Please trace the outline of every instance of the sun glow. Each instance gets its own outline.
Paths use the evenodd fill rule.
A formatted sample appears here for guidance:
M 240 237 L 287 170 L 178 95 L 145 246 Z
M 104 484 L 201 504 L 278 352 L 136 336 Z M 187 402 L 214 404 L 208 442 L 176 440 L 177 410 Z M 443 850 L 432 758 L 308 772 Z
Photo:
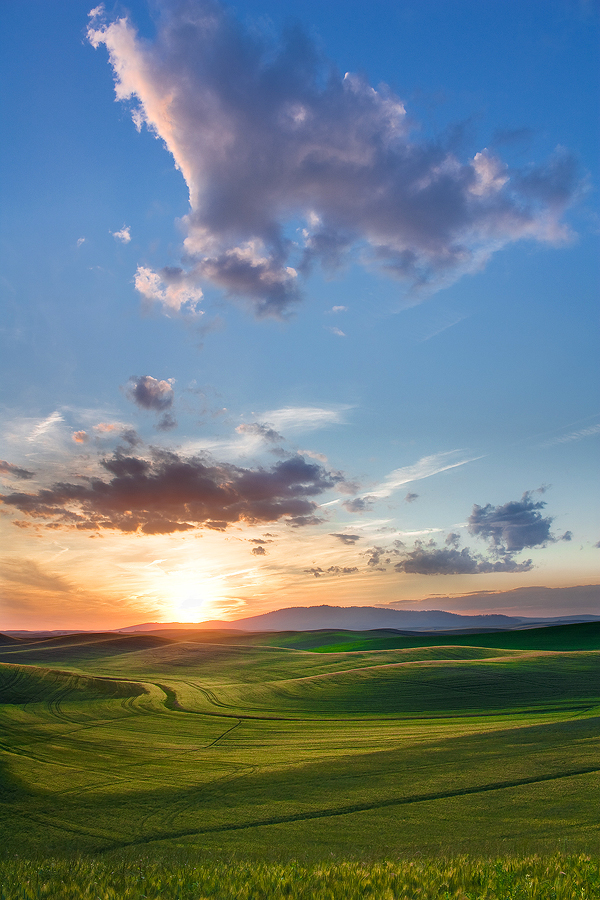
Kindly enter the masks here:
M 193 622 L 199 622 L 215 616 L 215 608 L 219 608 L 221 597 L 217 595 L 212 585 L 208 584 L 206 579 L 200 575 L 196 576 L 188 572 L 161 573 L 151 592 L 157 596 L 163 609 L 163 618 L 170 621 Z

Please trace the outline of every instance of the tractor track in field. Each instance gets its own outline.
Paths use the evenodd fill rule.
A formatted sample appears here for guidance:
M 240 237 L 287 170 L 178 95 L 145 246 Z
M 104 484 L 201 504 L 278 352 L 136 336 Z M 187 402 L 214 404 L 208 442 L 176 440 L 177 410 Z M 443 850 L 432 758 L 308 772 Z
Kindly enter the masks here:
M 164 704 L 167 709 L 195 715 L 244 720 L 273 721 L 290 721 L 297 722 L 302 720 L 294 717 L 267 715 L 257 715 L 233 712 L 215 712 L 189 709 L 183 706 L 179 701 L 175 690 L 161 683 L 153 682 L 153 684 L 165 693 L 166 697 Z M 205 695 L 207 700 L 218 708 L 232 709 L 219 701 L 211 690 L 189 682 L 182 682 Z
M 122 843 L 115 843 L 101 851 L 101 853 L 132 846 L 138 846 L 165 840 L 189 837 L 206 834 L 215 834 L 231 831 L 246 830 L 259 827 L 328 818 L 373 810 L 473 795 L 558 780 L 586 774 L 600 773 L 600 767 L 594 766 L 510 781 L 494 782 L 487 784 L 448 791 L 419 794 L 407 797 L 391 798 L 371 803 L 359 803 L 330 808 L 289 814 L 244 822 L 236 822 L 198 828 L 164 832 Z

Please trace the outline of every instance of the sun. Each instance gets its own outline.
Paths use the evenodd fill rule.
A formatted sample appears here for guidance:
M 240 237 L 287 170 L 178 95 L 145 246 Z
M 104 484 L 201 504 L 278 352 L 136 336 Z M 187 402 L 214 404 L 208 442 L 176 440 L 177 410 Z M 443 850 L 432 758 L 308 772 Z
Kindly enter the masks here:
M 160 596 L 165 620 L 187 623 L 200 622 L 214 616 L 214 607 L 219 605 L 220 597 L 215 595 L 214 589 L 201 578 L 195 578 L 186 573 L 172 573 L 161 577 L 160 586 L 156 593 Z

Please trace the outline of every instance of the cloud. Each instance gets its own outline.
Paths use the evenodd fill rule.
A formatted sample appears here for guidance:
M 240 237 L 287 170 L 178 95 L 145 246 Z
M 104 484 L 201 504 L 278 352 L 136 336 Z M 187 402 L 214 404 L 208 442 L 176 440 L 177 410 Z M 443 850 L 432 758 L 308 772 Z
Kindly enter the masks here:
M 33 442 L 44 435 L 56 425 L 64 422 L 64 418 L 57 410 L 37 424 L 26 440 Z
M 110 232 L 116 240 L 124 244 L 127 244 L 131 241 L 130 226 L 123 226 L 122 230 L 115 232 Z
M 342 330 L 336 327 L 330 326 L 326 326 L 327 330 L 331 332 L 333 334 L 340 337 L 345 337 L 346 335 Z
M 136 271 L 134 282 L 136 289 L 148 303 L 161 305 L 166 313 L 179 313 L 183 310 L 189 313 L 197 313 L 197 305 L 204 295 L 201 288 L 197 285 L 193 274 L 187 274 L 178 268 L 163 268 L 159 274 L 144 266 L 139 266 Z
M 461 459 L 456 457 L 463 451 L 453 450 L 424 457 L 412 465 L 393 470 L 380 485 L 361 498 L 357 498 L 352 501 L 347 501 L 343 504 L 348 511 L 355 512 L 370 509 L 375 500 L 389 497 L 397 488 L 409 483 L 426 478 L 444 471 L 464 465 L 480 458 L 474 457 Z M 419 495 L 408 494 L 406 498 L 410 496 L 415 498 Z
M 299 278 L 317 264 L 336 268 L 351 254 L 365 265 L 375 266 L 418 289 L 439 287 L 480 268 L 501 247 L 524 238 L 554 244 L 569 236 L 560 216 L 580 191 L 575 160 L 563 150 L 543 164 L 513 170 L 487 149 L 461 160 L 446 141 L 413 136 L 403 102 L 385 84 L 373 89 L 362 75 L 340 74 L 299 27 L 291 28 L 278 40 L 259 35 L 258 28 L 246 29 L 216 0 L 184 0 L 163 5 L 154 40 L 141 39 L 127 17 L 103 21 L 103 10 L 92 16 L 87 36 L 94 47 L 106 46 L 114 73 L 117 99 L 129 103 L 136 128 L 144 125 L 163 141 L 188 185 L 191 211 L 181 222 L 186 231 L 183 266 L 159 270 L 138 267 L 136 286 L 143 296 L 173 310 L 196 305 L 208 280 L 232 296 L 244 298 L 259 316 L 284 316 L 300 297 Z M 306 223 L 295 242 L 287 236 L 286 227 L 300 219 Z
M 470 534 L 481 537 L 489 543 L 493 550 L 503 553 L 513 553 L 528 548 L 542 546 L 556 540 L 549 531 L 554 518 L 542 516 L 541 510 L 547 505 L 544 501 L 534 501 L 531 496 L 533 492 L 527 490 L 519 501 L 510 501 L 504 505 L 495 507 L 488 503 L 485 507 L 475 505 L 468 521 L 468 529 Z
M 342 505 L 349 513 L 360 513 L 370 511 L 373 507 L 373 501 L 368 497 L 358 497 L 351 500 L 343 501 Z
M 345 405 L 340 405 L 335 408 L 311 407 L 285 407 L 264 413 L 262 417 L 276 428 L 285 431 L 295 429 L 307 431 L 314 430 L 333 424 L 340 424 L 344 423 L 343 413 L 352 407 Z
M 78 239 L 76 243 L 78 248 L 86 241 L 85 237 L 82 237 Z
M 251 552 L 256 556 L 262 556 L 267 555 L 267 552 L 264 547 L 259 545 L 253 548 L 252 548 Z
M 168 410 L 173 405 L 174 392 L 170 381 L 159 380 L 147 375 L 142 377 L 132 376 L 124 389 L 129 399 L 141 408 L 161 412 Z
M 60 482 L 34 493 L 17 492 L 0 496 L 5 505 L 15 507 L 27 516 L 43 521 L 46 526 L 89 530 L 108 529 L 149 534 L 164 534 L 204 527 L 222 531 L 235 522 L 258 523 L 275 522 L 283 518 L 296 527 L 323 521 L 312 514 L 318 505 L 312 498 L 334 487 L 338 477 L 316 464 L 308 464 L 299 456 L 278 463 L 271 468 L 243 468 L 226 463 L 217 463 L 196 457 L 182 457 L 172 452 L 155 450 L 150 459 L 127 455 L 118 450 L 112 456 L 102 460 L 102 465 L 111 478 L 107 481 L 97 478 L 88 478 L 77 483 Z
M 477 553 L 468 548 L 460 549 L 460 535 L 453 531 L 446 536 L 445 547 L 439 547 L 433 539 L 425 543 L 418 539 L 411 550 L 401 549 L 401 558 L 395 565 L 396 571 L 412 574 L 432 575 L 442 574 L 446 575 L 496 573 L 502 572 L 513 573 L 530 571 L 533 567 L 532 560 L 516 561 L 514 555 L 526 548 L 543 547 L 558 540 L 570 541 L 573 535 L 568 531 L 557 538 L 550 533 L 553 517 L 541 515 L 546 502 L 532 500 L 532 490 L 524 493 L 520 501 L 512 501 L 496 507 L 488 503 L 484 508 L 475 504 L 468 520 L 468 530 L 471 535 L 482 538 L 488 545 L 489 550 L 487 555 Z M 370 565 L 378 565 L 382 553 L 390 553 L 376 547 L 371 553 Z M 395 548 L 403 546 L 395 541 Z
M 468 548 L 458 549 L 458 545 L 453 545 L 442 548 L 438 547 L 434 541 L 430 541 L 426 544 L 416 541 L 413 549 L 406 552 L 402 560 L 394 565 L 395 571 L 409 574 L 432 575 L 454 575 L 477 574 L 497 572 L 523 572 L 530 571 L 532 567 L 532 561 L 517 562 L 509 555 L 496 559 L 491 560 L 473 552 Z
M 360 535 L 352 534 L 336 533 L 332 533 L 331 536 L 335 537 L 339 540 L 346 545 L 353 545 L 360 539 Z
M 328 575 L 332 575 L 336 576 L 356 574 L 359 570 L 358 567 L 347 567 L 331 566 L 325 570 L 320 567 L 314 567 L 304 570 L 306 574 L 311 574 L 315 577 L 319 578 Z
M 176 419 L 168 413 L 164 413 L 161 417 L 155 427 L 160 431 L 168 431 L 176 427 L 178 423 Z
M 405 496 L 405 502 L 410 503 L 412 503 L 418 499 L 419 495 L 416 493 L 408 492 Z
M 44 572 L 36 562 L 30 559 L 17 559 L 12 557 L 0 559 L 0 576 L 7 581 L 37 588 L 39 590 L 64 593 L 71 591 L 71 585 L 60 576 Z
M 255 436 L 259 437 L 270 443 L 276 443 L 284 441 L 284 438 L 276 431 L 267 425 L 259 423 L 250 423 L 246 424 L 242 424 L 236 427 L 236 432 L 240 434 Z
M 600 434 L 600 423 L 583 429 L 577 430 L 565 435 L 557 437 L 543 444 L 542 446 L 547 447 L 559 444 L 568 443 L 581 440 L 587 437 Z
M 344 312 L 347 311 L 347 307 L 343 305 L 337 305 L 332 307 L 331 312 L 334 313 Z
M 298 450 L 299 455 L 308 457 L 319 461 L 326 464 L 328 460 L 326 455 L 318 452 L 305 449 L 301 450 Z
M 288 523 L 291 527 L 296 528 L 322 524 L 325 520 L 325 518 L 314 515 L 301 515 L 291 517 L 288 521 Z
M 89 436 L 87 432 L 83 430 L 72 433 L 72 438 L 74 442 L 80 444 L 87 443 L 89 440 Z
M 34 473 L 26 469 L 19 467 L 4 460 L 0 460 L 0 475 L 3 475 L 18 478 L 24 480 L 34 478 Z

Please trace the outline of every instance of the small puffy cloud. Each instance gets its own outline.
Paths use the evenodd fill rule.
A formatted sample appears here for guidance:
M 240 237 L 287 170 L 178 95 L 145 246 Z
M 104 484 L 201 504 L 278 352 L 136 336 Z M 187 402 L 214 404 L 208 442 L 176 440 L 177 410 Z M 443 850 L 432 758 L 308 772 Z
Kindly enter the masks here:
M 338 313 L 347 311 L 347 307 L 343 305 L 337 305 L 332 307 L 331 312 L 334 313 Z
M 177 420 L 173 416 L 168 413 L 164 413 L 159 420 L 156 425 L 157 430 L 162 431 L 167 431 L 171 430 L 177 426 Z
M 335 537 L 339 540 L 344 544 L 349 545 L 353 545 L 360 539 L 360 535 L 353 534 L 337 533 L 332 533 L 331 536 Z
M 373 508 L 373 499 L 368 496 L 364 497 L 358 497 L 351 500 L 343 501 L 342 505 L 349 513 L 361 513 L 369 511 Z
M 109 434 L 119 429 L 120 425 L 116 423 L 99 423 L 93 427 L 94 432 L 100 435 Z
M 123 228 L 116 232 L 110 232 L 116 240 L 124 244 L 127 244 L 131 241 L 130 226 L 123 226 Z
M 340 337 L 345 337 L 346 335 L 342 330 L 336 327 L 332 326 L 326 326 L 328 331 L 329 331 L 333 334 Z
M 259 423 L 245 423 L 236 427 L 236 432 L 243 435 L 249 435 L 259 437 L 270 443 L 276 443 L 284 441 L 283 436 L 267 425 Z
M 251 551 L 255 556 L 263 556 L 267 554 L 267 553 L 266 549 L 262 546 L 258 545 L 260 546 L 253 547 Z
M 88 442 L 90 438 L 87 432 L 83 430 L 79 430 L 72 434 L 72 438 L 74 442 L 79 444 L 83 444 Z
M 355 574 L 359 571 L 358 567 L 342 567 L 334 565 L 324 570 L 320 567 L 314 567 L 304 570 L 306 574 L 311 574 L 315 577 L 319 578 L 328 575 L 338 576 Z
M 4 460 L 0 460 L 0 475 L 3 475 L 25 480 L 30 479 L 34 477 L 34 473 L 28 470 L 10 463 Z
M 550 531 L 553 518 L 543 516 L 541 511 L 547 504 L 543 501 L 535 501 L 531 498 L 533 492 L 529 491 L 524 493 L 520 501 L 511 501 L 498 507 L 488 504 L 484 507 L 475 505 L 468 521 L 468 529 L 470 534 L 481 537 L 488 542 L 493 549 L 502 553 L 514 553 L 524 549 L 542 546 L 555 540 Z
M 167 411 L 172 405 L 174 398 L 174 392 L 170 381 L 156 379 L 151 376 L 147 375 L 142 377 L 132 376 L 126 386 L 125 391 L 129 399 L 141 408 L 159 412 Z
M 157 304 L 163 307 L 165 313 L 170 314 L 180 313 L 183 309 L 189 313 L 196 313 L 198 304 L 204 295 L 192 274 L 186 274 L 181 268 L 162 268 L 158 274 L 145 266 L 138 266 L 134 280 L 135 288 L 149 304 Z
M 77 247 L 79 248 L 85 241 L 86 240 L 85 237 L 82 237 L 77 240 Z
M 418 499 L 419 495 L 417 493 L 409 492 L 405 495 L 405 502 L 409 503 L 413 503 L 414 502 Z
M 114 72 L 117 98 L 130 103 L 136 128 L 144 125 L 163 141 L 188 185 L 191 212 L 181 221 L 186 233 L 182 255 L 186 268 L 154 270 L 139 267 L 135 286 L 146 299 L 161 303 L 167 312 L 195 306 L 202 294 L 201 283 L 212 282 L 231 296 L 244 298 L 259 316 L 284 316 L 300 297 L 299 280 L 316 265 L 334 269 L 351 256 L 423 291 L 449 284 L 465 273 L 480 270 L 495 251 L 522 238 L 547 243 L 563 241 L 569 235 L 560 218 L 580 190 L 576 161 L 563 150 L 543 164 L 512 169 L 487 148 L 460 160 L 449 140 L 424 138 L 411 126 L 402 100 L 385 84 L 374 89 L 363 76 L 339 73 L 299 27 L 289 29 L 280 41 L 241 26 L 226 7 L 212 0 L 163 4 L 155 39 L 141 38 L 126 16 L 105 22 L 102 10 L 91 19 L 87 37 L 94 47 L 105 45 Z M 294 242 L 285 234 L 290 222 L 305 221 Z
M 226 463 L 217 463 L 197 457 L 183 457 L 169 451 L 154 451 L 150 459 L 117 451 L 101 461 L 109 479 L 91 478 L 75 483 L 63 481 L 34 493 L 16 492 L 0 495 L 3 504 L 17 509 L 30 518 L 43 522 L 46 526 L 90 530 L 109 529 L 128 533 L 165 534 L 202 527 L 223 531 L 232 523 L 242 522 L 253 524 L 284 520 L 297 527 L 318 523 L 323 520 L 314 515 L 317 505 L 313 498 L 332 488 L 338 477 L 316 464 L 308 464 L 300 456 L 285 460 L 269 468 L 243 468 Z

